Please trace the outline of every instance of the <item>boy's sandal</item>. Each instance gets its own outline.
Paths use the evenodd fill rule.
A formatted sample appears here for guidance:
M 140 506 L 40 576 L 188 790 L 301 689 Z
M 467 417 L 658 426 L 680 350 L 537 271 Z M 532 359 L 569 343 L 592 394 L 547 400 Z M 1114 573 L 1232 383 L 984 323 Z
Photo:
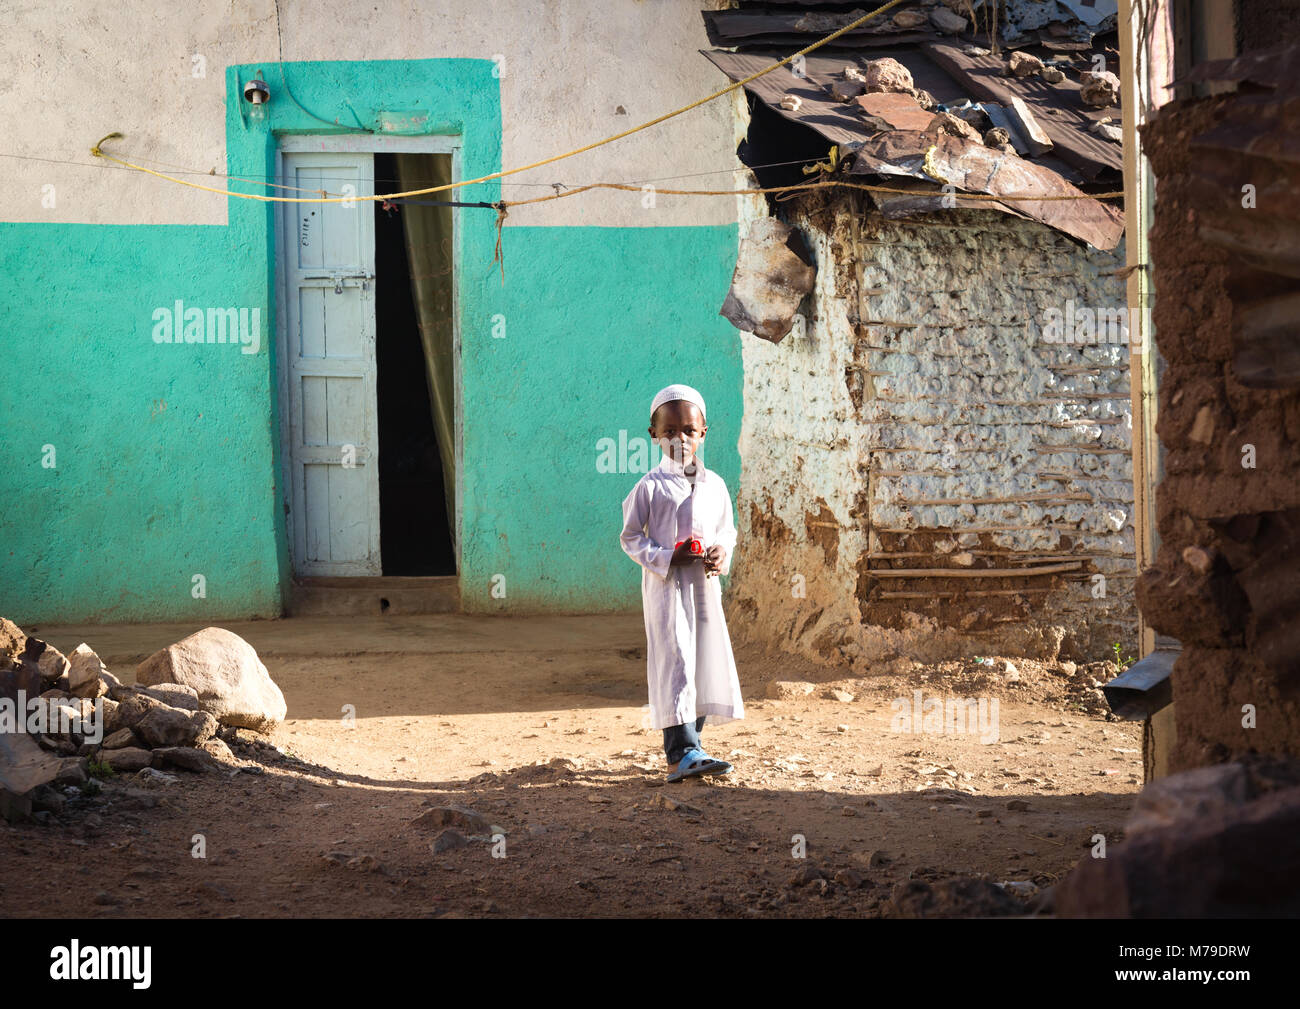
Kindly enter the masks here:
M 732 770 L 732 765 L 726 761 L 718 760 L 709 756 L 703 751 L 697 748 L 687 751 L 675 770 L 667 776 L 667 781 L 674 782 L 693 776 L 726 774 Z

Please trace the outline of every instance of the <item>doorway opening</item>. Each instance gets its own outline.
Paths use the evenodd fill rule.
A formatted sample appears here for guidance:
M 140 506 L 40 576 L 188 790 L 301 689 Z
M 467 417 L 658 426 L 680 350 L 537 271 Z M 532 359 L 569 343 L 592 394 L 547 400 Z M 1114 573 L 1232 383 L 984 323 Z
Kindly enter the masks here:
M 405 214 L 421 212 L 419 205 L 386 206 L 375 200 L 375 306 L 381 563 L 384 576 L 456 575 L 456 560 L 451 536 L 441 448 L 436 430 L 419 315 L 414 294 Z M 403 188 L 398 174 L 410 180 L 411 170 L 399 174 L 396 154 L 374 154 L 375 192 L 391 192 L 434 185 L 431 180 Z M 425 304 L 426 322 L 452 324 L 450 298 L 432 297 Z M 417 173 L 436 180 L 447 170 L 433 160 L 451 158 L 443 154 L 410 154 L 402 156 L 428 165 Z M 450 290 L 450 264 L 446 265 L 445 289 Z M 438 237 L 450 249 L 450 233 Z

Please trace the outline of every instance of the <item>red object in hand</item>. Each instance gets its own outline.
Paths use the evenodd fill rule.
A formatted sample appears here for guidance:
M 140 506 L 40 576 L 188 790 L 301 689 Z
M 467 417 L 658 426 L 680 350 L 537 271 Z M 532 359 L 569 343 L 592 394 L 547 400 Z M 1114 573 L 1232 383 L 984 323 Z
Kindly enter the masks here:
M 704 556 L 705 550 L 702 541 L 697 538 L 692 538 L 686 541 L 679 541 L 674 545 L 679 548 L 683 542 L 687 543 L 689 552 L 694 555 L 700 556 Z M 717 572 L 712 570 L 707 570 L 705 576 L 710 577 L 716 576 Z

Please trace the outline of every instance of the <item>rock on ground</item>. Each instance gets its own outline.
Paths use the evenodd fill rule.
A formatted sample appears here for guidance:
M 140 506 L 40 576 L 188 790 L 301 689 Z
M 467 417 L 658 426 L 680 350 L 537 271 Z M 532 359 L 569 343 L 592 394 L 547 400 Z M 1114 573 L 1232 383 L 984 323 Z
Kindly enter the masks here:
M 770 681 L 765 688 L 765 696 L 770 699 L 788 700 L 805 698 L 812 694 L 816 688 L 814 684 L 804 681 Z
M 102 743 L 102 748 L 108 750 L 136 746 L 140 745 L 132 728 L 122 728 L 105 737 Z
M 491 825 L 486 818 L 472 810 L 461 806 L 450 805 L 430 808 L 412 821 L 411 825 L 419 829 L 426 830 L 444 827 L 455 827 L 478 834 L 488 833 Z
M 143 688 L 143 693 L 175 708 L 190 711 L 196 711 L 201 710 L 197 691 L 192 687 L 174 683 L 161 683 L 156 685 Z
M 25 733 L 0 733 L 0 787 L 18 795 L 25 793 L 39 785 L 54 779 L 60 770 L 62 763 L 57 757 L 42 750 L 33 737 Z
M 203 749 L 185 746 L 160 747 L 153 752 L 153 767 L 158 768 L 166 766 L 176 767 L 197 773 L 201 773 L 217 769 L 219 765 L 215 757 Z
M 208 627 L 150 656 L 137 667 L 137 681 L 144 686 L 172 683 L 190 687 L 197 693 L 200 709 L 211 713 L 222 724 L 269 732 L 286 717 L 287 709 L 283 694 L 252 647 L 236 634 L 222 628 Z
M 931 884 L 922 880 L 912 880 L 896 884 L 890 895 L 889 916 L 901 918 L 982 917 L 1025 914 L 1025 907 L 995 884 L 982 879 L 950 879 Z
M 214 716 L 205 711 L 185 711 L 160 703 L 144 716 L 134 727 L 135 733 L 150 747 L 195 746 L 214 736 L 218 724 Z
M 49 684 L 54 684 L 70 671 L 70 661 L 57 649 L 47 644 L 38 661 L 43 681 Z
M 6 618 L 0 617 L 0 668 L 7 668 L 17 662 L 24 650 L 27 637 L 20 627 Z
M 99 657 L 84 641 L 68 656 L 69 666 L 69 691 L 80 696 L 87 696 L 81 692 L 92 688 L 92 684 L 98 682 L 102 673 L 107 671 Z
M 457 848 L 464 847 L 469 844 L 468 839 L 458 830 L 449 827 L 439 832 L 432 843 L 432 849 L 434 853 L 439 853 Z
M 133 773 L 145 767 L 150 766 L 153 758 L 149 750 L 137 747 L 127 747 L 119 749 L 101 751 L 100 760 L 113 770 L 119 774 Z
M 213 757 L 220 763 L 231 765 L 238 765 L 242 762 L 236 756 L 225 741 L 216 737 L 212 737 L 199 744 L 199 748 Z

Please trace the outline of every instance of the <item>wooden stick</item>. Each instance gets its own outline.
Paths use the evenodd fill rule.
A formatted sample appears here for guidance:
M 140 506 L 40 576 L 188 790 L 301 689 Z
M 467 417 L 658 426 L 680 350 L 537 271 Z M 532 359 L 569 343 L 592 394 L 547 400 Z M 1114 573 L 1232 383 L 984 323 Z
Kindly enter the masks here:
M 968 592 L 880 592 L 876 598 L 887 599 L 920 598 L 932 599 L 937 598 L 967 598 L 1047 593 L 1053 590 L 1047 588 L 1025 588 L 1021 589 L 972 591 Z
M 868 576 L 880 578 L 915 578 L 938 577 L 974 578 L 989 577 L 1023 577 L 1047 575 L 1077 570 L 1082 567 L 1082 561 L 1071 562 L 1033 567 L 1018 568 L 978 569 L 952 568 L 906 569 L 872 569 L 867 572 Z
M 1132 555 L 1116 554 L 1055 554 L 1041 555 L 1012 550 L 986 550 L 973 549 L 965 551 L 975 556 L 1010 556 L 1040 562 L 1084 560 L 1115 559 L 1132 563 Z M 867 554 L 869 559 L 883 559 L 909 557 L 933 557 L 939 554 L 937 550 L 921 551 L 871 552 Z
M 1045 491 L 1010 497 L 962 498 L 940 499 L 922 499 L 914 501 L 898 501 L 893 503 L 902 506 L 914 506 L 1021 503 L 1027 501 L 1066 500 L 1093 501 L 1092 495 L 1082 492 L 1061 492 Z
M 914 534 L 924 532 L 942 532 L 949 534 L 1018 531 L 1064 531 L 1072 533 L 1077 533 L 1081 531 L 1077 526 L 1037 526 L 1017 525 L 1015 526 L 976 527 L 964 527 L 939 530 L 916 528 L 875 528 L 873 532 L 882 533 L 905 534 Z
M 1132 450 L 1128 448 L 1112 448 L 1070 445 L 1040 445 L 1034 447 L 1034 451 L 1043 454 L 1078 452 L 1084 452 L 1092 454 L 1130 454 Z

